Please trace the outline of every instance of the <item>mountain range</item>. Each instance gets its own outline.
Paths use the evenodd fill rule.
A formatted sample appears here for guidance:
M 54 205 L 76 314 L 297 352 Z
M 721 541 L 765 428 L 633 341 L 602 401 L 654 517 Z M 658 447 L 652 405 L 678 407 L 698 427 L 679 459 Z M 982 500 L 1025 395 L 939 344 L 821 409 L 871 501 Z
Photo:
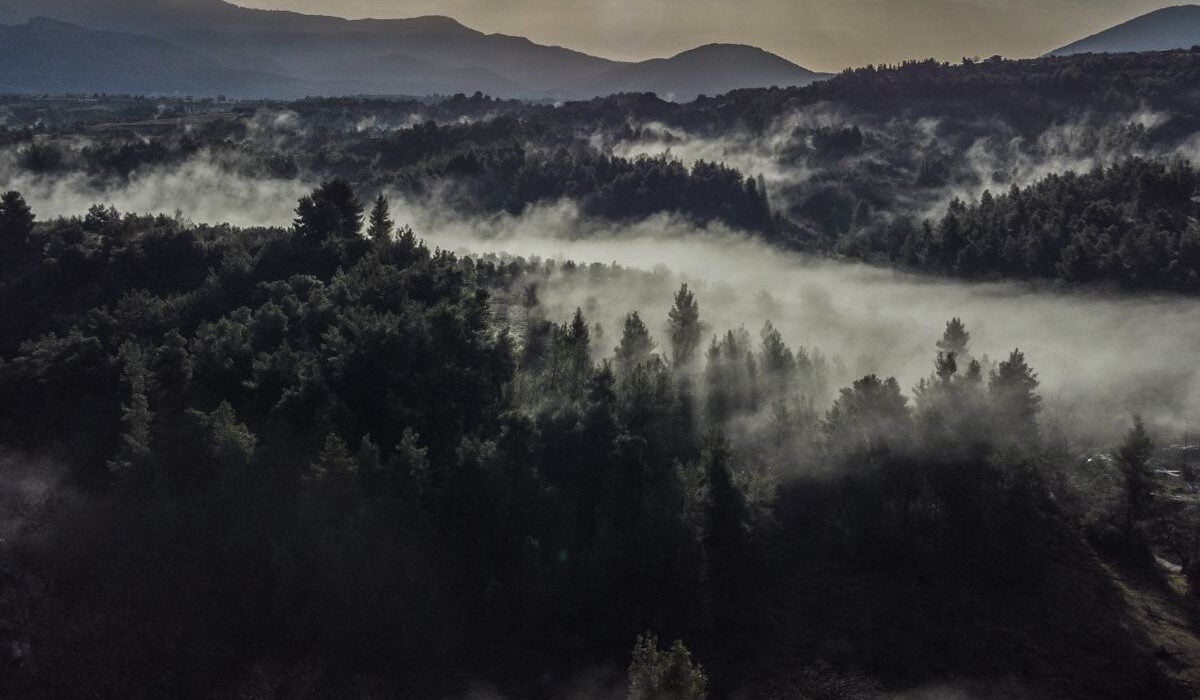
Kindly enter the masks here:
M 1162 9 L 1141 16 L 1053 51 L 1049 55 L 1066 55 L 1084 53 L 1117 53 L 1187 49 L 1200 44 L 1200 5 L 1181 5 Z
M 285 98 L 366 94 L 421 95 L 483 92 L 497 97 L 560 99 L 583 99 L 621 92 L 653 92 L 666 99 L 689 101 L 702 94 L 717 95 L 739 88 L 804 85 L 825 77 L 754 46 L 711 43 L 671 57 L 637 62 L 615 61 L 556 46 L 541 45 L 522 37 L 480 32 L 445 16 L 350 20 L 337 17 L 245 8 L 223 0 L 0 0 L 0 93 L 118 93 Z M 1184 5 L 1155 11 L 1050 52 L 1054 55 L 1184 49 L 1200 44 L 1200 5 Z
M 349 20 L 335 17 L 244 8 L 222 0 L 0 0 L 0 90 L 15 92 L 113 92 L 280 97 L 311 95 L 385 94 L 415 95 L 483 92 L 499 97 L 542 98 L 585 98 L 623 91 L 648 91 L 682 101 L 737 88 L 804 85 L 823 76 L 750 45 L 707 45 L 670 58 L 633 63 L 614 61 L 555 46 L 540 45 L 522 37 L 479 32 L 446 17 Z

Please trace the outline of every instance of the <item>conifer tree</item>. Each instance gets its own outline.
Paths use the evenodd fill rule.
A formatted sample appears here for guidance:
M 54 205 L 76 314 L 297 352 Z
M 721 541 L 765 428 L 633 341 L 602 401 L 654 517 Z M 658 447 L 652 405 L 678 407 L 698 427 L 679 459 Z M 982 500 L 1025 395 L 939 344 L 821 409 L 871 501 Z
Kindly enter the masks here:
M 350 184 L 343 179 L 336 179 L 323 184 L 310 194 L 301 199 L 296 210 L 297 217 L 294 223 L 295 230 L 302 237 L 311 241 L 320 241 L 329 238 L 351 238 L 360 234 L 362 226 L 363 206 L 356 197 Z
M 970 334 L 966 329 L 965 325 L 960 318 L 955 317 L 948 322 L 942 338 L 936 344 L 939 350 L 948 353 L 953 353 L 960 358 L 966 357 L 969 351 Z
M 668 332 L 672 353 L 672 365 L 677 368 L 686 368 L 695 360 L 703 332 L 699 307 L 694 295 L 685 282 L 675 296 L 674 305 L 668 316 Z
M 147 365 L 145 354 L 141 347 L 132 341 L 128 341 L 121 346 L 119 357 L 124 366 L 123 381 L 129 392 L 130 402 L 122 407 L 122 422 L 125 428 L 120 451 L 108 464 L 110 471 L 120 478 L 125 478 L 149 462 L 151 455 L 151 430 L 153 419 L 148 397 L 148 388 L 150 381 L 150 372 Z
M 591 378 L 592 368 L 590 349 L 590 330 L 581 310 L 577 308 L 571 322 L 560 333 L 560 346 L 561 358 L 568 381 L 569 394 L 577 398 L 582 395 L 584 387 Z
M 226 470 L 244 467 L 249 463 L 257 444 L 257 438 L 246 426 L 238 421 L 236 413 L 228 401 L 222 401 L 214 411 L 207 415 L 209 450 L 217 465 Z
M 1041 408 L 1041 399 L 1036 392 L 1039 383 L 1037 375 L 1027 363 L 1024 354 L 1017 348 L 1010 355 L 1009 359 L 1000 363 L 990 376 L 989 391 L 1000 429 L 1022 440 L 1036 440 L 1038 435 L 1036 418 Z
M 749 563 L 749 529 L 750 515 L 744 494 L 735 482 L 731 461 L 732 456 L 728 442 L 714 432 L 707 437 L 701 460 L 708 487 L 704 544 L 710 590 L 711 612 L 714 632 L 722 645 L 734 646 L 735 628 L 744 609 L 744 589 Z
M 778 391 L 788 388 L 791 384 L 797 369 L 797 361 L 795 355 L 785 344 L 780 333 L 771 322 L 767 320 L 761 333 L 762 346 L 761 353 L 761 362 L 763 374 L 771 387 Z
M 0 196 L 0 268 L 8 264 L 12 258 L 25 248 L 29 237 L 33 230 L 35 217 L 31 209 L 23 198 L 18 192 L 10 191 Z
M 1135 524 L 1147 517 L 1153 498 L 1153 475 L 1149 462 L 1153 449 L 1153 443 L 1147 432 L 1140 416 L 1135 416 L 1133 425 L 1117 452 L 1117 460 L 1125 475 L 1127 504 L 1127 530 L 1131 530 Z
M 375 242 L 384 242 L 391 240 L 394 223 L 390 216 L 388 201 L 379 193 L 369 218 L 368 236 Z
M 647 362 L 651 359 L 655 346 L 646 326 L 637 312 L 633 312 L 625 318 L 622 338 L 620 344 L 615 351 L 616 368 L 618 377 L 622 379 L 628 378 L 638 366 Z
M 675 700 L 703 700 L 706 696 L 707 678 L 702 666 L 692 661 L 691 654 L 681 640 L 676 640 L 668 652 L 658 649 L 658 638 L 647 631 L 637 637 L 628 672 L 628 700 L 658 700 L 664 698 Z

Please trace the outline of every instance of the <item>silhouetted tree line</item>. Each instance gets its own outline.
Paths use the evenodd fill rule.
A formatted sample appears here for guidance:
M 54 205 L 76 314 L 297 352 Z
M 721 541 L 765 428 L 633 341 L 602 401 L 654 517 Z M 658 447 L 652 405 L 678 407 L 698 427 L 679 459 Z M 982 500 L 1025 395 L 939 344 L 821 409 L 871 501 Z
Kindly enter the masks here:
M 738 90 L 726 96 L 703 98 L 679 111 L 683 114 L 702 116 L 717 131 L 742 124 L 765 130 L 778 115 L 802 106 L 832 103 L 869 111 L 961 118 L 980 116 L 1002 120 L 1027 136 L 1039 134 L 1052 124 L 1075 120 L 1081 109 L 1109 112 L 1134 111 L 1144 108 L 1162 110 L 1181 117 L 1171 128 L 1177 133 L 1195 133 L 1198 123 L 1196 115 L 1197 97 L 1191 89 L 1200 79 L 1200 51 L 1170 51 L 1121 54 L 1089 54 L 1010 60 L 996 56 L 985 60 L 967 60 L 957 65 L 932 59 L 906 61 L 896 64 L 848 68 L 837 76 L 804 87 Z
M 1200 53 L 1179 51 L 1124 55 L 1097 55 L 1010 61 L 996 58 L 953 65 L 930 60 L 860 68 L 802 88 L 740 91 L 680 105 L 639 93 L 558 105 L 498 101 L 479 95 L 424 100 L 345 98 L 273 103 L 166 102 L 114 96 L 79 104 L 63 98 L 8 98 L 4 104 L 20 126 L 0 130 L 20 169 L 50 179 L 78 172 L 95 184 L 119 184 L 134 174 L 176 167 L 198 157 L 228 172 L 253 177 L 344 179 L 363 190 L 389 189 L 467 214 L 520 213 L 533 205 L 569 199 L 590 216 L 622 222 L 670 212 L 699 223 L 719 222 L 763 235 L 778 245 L 967 277 L 1016 277 L 1193 291 L 1194 190 L 1185 164 L 1124 162 L 1131 155 L 1171 151 L 1200 129 L 1194 85 L 1200 72 Z M 723 141 L 727 149 L 758 148 L 755 138 L 768 137 L 778 167 L 806 175 L 776 184 L 771 203 L 759 175 L 701 161 L 689 166 L 669 156 L 622 158 L 607 154 L 621 143 L 675 145 L 677 138 L 660 126 Z M 1009 190 L 1015 162 L 1053 157 L 1039 137 L 1066 124 L 1078 154 L 1103 153 L 1111 165 L 1101 173 L 1058 175 L 1014 193 Z M 941 205 L 950 191 L 993 191 L 972 206 L 957 204 L 926 228 L 916 218 Z M 779 120 L 799 111 L 825 117 L 793 126 Z M 970 153 L 978 146 L 991 155 L 989 174 Z M 1127 125 L 1121 121 L 1146 112 L 1163 117 Z
M 537 133 L 537 125 L 498 119 L 473 126 L 440 126 L 432 122 L 401 131 L 378 143 L 366 142 L 362 147 L 379 153 L 378 168 L 389 172 L 386 182 L 414 194 L 436 193 L 464 213 L 502 211 L 519 215 L 530 205 L 568 200 L 578 203 L 585 214 L 613 221 L 640 220 L 659 213 L 674 213 L 698 223 L 720 222 L 749 231 L 772 232 L 774 221 L 765 190 L 758 181 L 722 164 L 699 161 L 689 166 L 668 155 L 627 159 L 598 153 L 593 149 L 574 145 L 542 150 L 535 145 L 545 136 Z
M 953 201 L 940 221 L 893 227 L 888 242 L 892 259 L 911 267 L 971 278 L 1004 277 L 1060 280 L 1071 283 L 1109 283 L 1132 289 L 1171 289 L 1188 292 L 1200 292 L 1200 176 L 1190 163 L 1179 161 L 1165 163 L 1133 159 L 1080 174 L 1071 172 L 1049 176 L 1026 188 L 1014 187 L 999 196 L 986 192 L 974 202 Z
M 615 347 L 604 346 L 581 310 L 568 319 L 547 318 L 536 289 L 540 263 L 463 257 L 426 248 L 407 227 L 395 228 L 381 198 L 369 214 L 346 181 L 329 181 L 300 201 L 292 228 L 233 230 L 94 207 L 85 217 L 38 222 L 16 192 L 0 199 L 0 292 L 6 301 L 0 354 L 0 432 L 10 468 L 35 457 L 63 465 L 55 497 L 3 547 L 4 639 L 29 653 L 4 661 L 5 688 L 33 696 L 389 695 L 434 697 L 489 682 L 517 697 L 555 696 L 574 673 L 596 668 L 630 669 L 630 694 L 748 690 L 782 698 L 862 683 L 860 671 L 896 688 L 947 673 L 988 677 L 997 667 L 1056 684 L 1030 657 L 1028 640 L 1048 623 L 1057 631 L 1038 648 L 1080 659 L 1102 639 L 1104 666 L 1083 663 L 1055 673 L 1098 696 L 1130 696 L 1151 687 L 1171 698 L 1172 687 L 1144 663 L 1119 616 L 1099 613 L 1076 590 L 1104 585 L 1093 558 L 1060 514 L 1043 481 L 1037 376 L 1019 351 L 993 366 L 973 357 L 966 328 L 956 320 L 939 343 L 933 373 L 908 398 L 895 380 L 869 376 L 842 390 L 828 411 L 826 361 L 815 351 L 789 348 L 774 327 L 713 333 L 703 322 L 703 300 L 683 286 L 662 330 L 629 313 Z M 511 322 L 497 325 L 499 291 L 525 287 L 503 313 Z M 654 635 L 687 643 L 659 652 Z M 999 595 L 1003 607 L 976 604 Z

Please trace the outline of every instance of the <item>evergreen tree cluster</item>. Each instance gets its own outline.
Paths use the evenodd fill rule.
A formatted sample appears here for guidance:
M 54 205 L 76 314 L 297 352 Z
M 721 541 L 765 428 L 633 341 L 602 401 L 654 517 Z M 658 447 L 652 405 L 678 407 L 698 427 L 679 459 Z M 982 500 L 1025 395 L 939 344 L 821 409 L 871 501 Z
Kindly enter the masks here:
M 1056 583 L 1060 561 L 1091 561 L 1058 514 L 1041 476 L 1038 377 L 1019 350 L 993 367 L 972 359 L 969 332 L 956 318 L 938 344 L 932 374 L 908 398 L 894 379 L 863 377 L 826 408 L 827 362 L 815 351 L 789 348 L 776 328 L 716 332 L 703 322 L 703 302 L 686 285 L 676 293 L 664 328 L 653 328 L 631 309 L 614 347 L 582 313 L 548 319 L 529 263 L 462 257 L 425 247 L 377 201 L 369 218 L 350 184 L 331 180 L 301 200 L 291 229 L 232 229 L 94 207 L 86 216 L 35 223 L 19 194 L 5 195 L 0 220 L 10 253 L 0 259 L 0 290 L 9 302 L 0 341 L 0 427 L 5 455 L 41 455 L 65 466 L 66 496 L 48 501 L 32 533 L 5 544 L 0 574 L 16 582 L 2 604 L 19 607 L 14 636 L 35 662 L 4 669 L 7 686 L 27 693 L 184 696 L 283 694 L 433 696 L 460 693 L 483 679 L 519 697 L 554 697 L 557 683 L 595 666 L 630 670 L 620 683 L 632 697 L 724 695 L 740 688 L 774 688 L 793 698 L 865 672 L 899 686 L 927 679 L 930 667 L 985 674 L 967 638 L 999 620 L 977 597 L 1004 595 L 1003 623 L 1031 633 L 1047 619 L 1063 630 L 1094 611 Z M 1127 654 L 1071 679 L 1108 696 L 1144 686 L 1147 673 L 1119 621 L 1106 619 L 1055 638 L 1058 651 L 1092 647 L 1097 636 Z M 1144 448 L 1132 438 L 1127 452 L 1134 519 L 1145 517 Z M 1026 659 L 1024 633 L 992 643 L 987 658 Z M 934 606 L 969 611 L 970 620 L 918 622 Z M 500 288 L 525 289 L 499 310 Z M 683 641 L 662 652 L 654 636 Z
M 953 202 L 939 221 L 901 231 L 890 241 L 894 260 L 910 267 L 970 278 L 1002 277 L 1059 280 L 1069 283 L 1104 283 L 1130 289 L 1170 289 L 1191 293 L 1200 292 L 1200 176 L 1191 164 L 1180 161 L 1165 163 L 1134 159 L 1088 172 L 1051 175 L 1027 188 L 1014 187 L 997 197 L 988 192 L 972 203 Z
M 100 192 L 191 164 L 239 177 L 343 181 L 364 192 L 386 191 L 464 216 L 521 215 L 533 207 L 569 201 L 587 218 L 628 223 L 667 213 L 699 225 L 720 224 L 753 233 L 783 247 L 968 278 L 1014 278 L 1196 292 L 1196 186 L 1193 166 L 1178 160 L 1200 128 L 1200 55 L 1190 50 L 1136 54 L 973 60 L 956 65 L 930 60 L 855 69 L 802 88 L 746 90 L 678 105 L 647 94 L 626 94 L 561 105 L 498 101 L 479 94 L 424 101 L 375 98 L 309 99 L 288 104 L 138 99 L 1 98 L 14 126 L 0 128 L 0 140 L 18 173 L 44 185 L 65 177 Z M 1059 162 L 1102 164 L 1080 173 L 1040 174 L 1067 167 Z M 947 203 L 955 194 L 985 192 L 977 201 Z

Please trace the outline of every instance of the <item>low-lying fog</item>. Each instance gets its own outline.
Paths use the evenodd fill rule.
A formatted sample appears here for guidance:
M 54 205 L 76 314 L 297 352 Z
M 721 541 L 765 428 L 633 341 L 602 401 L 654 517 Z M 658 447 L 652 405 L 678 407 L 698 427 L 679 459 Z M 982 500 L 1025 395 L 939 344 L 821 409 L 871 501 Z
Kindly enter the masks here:
M 519 218 L 504 216 L 466 221 L 393 197 L 393 214 L 432 245 L 455 250 L 574 260 L 581 263 L 612 263 L 656 274 L 562 277 L 541 291 L 542 302 L 563 320 L 578 306 L 606 330 L 599 349 L 607 354 L 618 341 L 621 317 L 639 309 L 661 345 L 666 314 L 679 283 L 686 280 L 696 289 L 705 321 L 717 332 L 743 325 L 756 337 L 765 319 L 773 321 L 791 345 L 818 350 L 830 359 L 839 386 L 869 373 L 896 376 L 907 390 L 932 372 L 934 345 L 949 318 L 962 317 L 971 332 L 973 353 L 997 360 L 1019 346 L 1042 378 L 1047 420 L 1088 444 L 1111 445 L 1136 411 L 1175 438 L 1200 422 L 1200 300 L 1173 297 L 1121 296 L 1033 289 L 1015 284 L 968 284 L 905 274 L 859 264 L 821 260 L 783 252 L 722 227 L 699 229 L 666 216 L 623 228 L 584 221 L 569 204 L 537 208 Z M 181 213 L 192 221 L 243 225 L 289 225 L 296 199 L 311 186 L 303 182 L 241 178 L 199 158 L 179 170 L 136 174 L 121 189 L 106 189 L 74 176 L 37 179 L 0 167 L 0 190 L 22 190 L 40 218 L 81 215 L 91 203 L 112 203 L 122 211 Z
M 293 218 L 297 200 L 312 189 L 312 185 L 296 180 L 246 177 L 232 172 L 205 151 L 179 166 L 149 168 L 135 172 L 122 184 L 76 172 L 35 175 L 15 165 L 16 153 L 11 150 L 0 154 L 0 191 L 19 191 L 41 219 L 62 216 L 81 216 L 94 204 L 112 205 L 122 212 L 171 214 L 177 211 L 192 221 L 208 223 L 228 223 L 236 226 L 289 225 Z
M 608 352 L 619 340 L 620 320 L 628 311 L 639 310 L 661 344 L 667 312 L 678 284 L 685 280 L 695 287 L 704 320 L 718 332 L 744 325 L 756 336 L 765 319 L 773 322 L 792 345 L 815 349 L 845 365 L 833 378 L 843 385 L 868 373 L 896 376 L 907 390 L 932 373 L 936 342 L 950 317 L 961 316 L 972 334 L 972 353 L 999 361 L 1018 346 L 1042 378 L 1047 421 L 1079 439 L 1105 446 L 1120 436 L 1134 412 L 1176 437 L 1200 419 L 1200 301 L 1172 297 L 1118 296 L 1038 290 L 1014 284 L 969 284 L 900 273 L 860 264 L 815 259 L 778 250 L 720 227 L 698 230 L 665 217 L 618 229 L 598 227 L 579 220 L 568 206 L 539 209 L 520 219 L 507 217 L 471 222 L 447 221 L 418 208 L 403 212 L 429 244 L 457 250 L 604 263 L 660 273 L 651 275 L 595 276 L 580 272 L 543 290 L 542 301 L 563 320 L 578 306 L 605 328 L 602 351 Z

